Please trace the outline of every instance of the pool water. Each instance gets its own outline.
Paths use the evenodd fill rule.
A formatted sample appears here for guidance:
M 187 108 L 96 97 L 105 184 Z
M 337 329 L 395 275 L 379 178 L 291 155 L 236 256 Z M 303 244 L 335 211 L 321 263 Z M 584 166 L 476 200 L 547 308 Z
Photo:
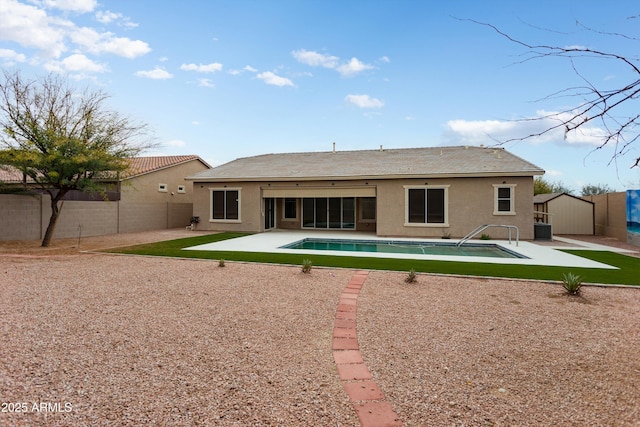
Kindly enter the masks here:
M 459 247 L 453 242 L 426 242 L 402 241 L 361 240 L 306 238 L 283 246 L 280 248 L 315 250 L 361 252 L 376 252 L 427 255 L 441 255 L 475 257 L 514 258 L 528 258 L 515 252 L 494 244 L 465 243 Z

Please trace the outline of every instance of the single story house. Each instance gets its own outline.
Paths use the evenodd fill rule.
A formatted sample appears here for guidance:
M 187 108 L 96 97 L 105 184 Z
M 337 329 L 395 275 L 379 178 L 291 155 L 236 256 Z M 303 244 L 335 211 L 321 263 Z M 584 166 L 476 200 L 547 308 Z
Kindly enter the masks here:
M 593 202 L 565 193 L 536 194 L 533 199 L 536 222 L 541 222 L 551 224 L 553 234 L 586 235 L 595 235 L 595 205 Z
M 375 232 L 381 236 L 426 237 L 462 237 L 481 224 L 496 224 L 518 226 L 521 239 L 532 239 L 534 234 L 533 195 L 533 176 L 544 174 L 542 169 L 504 149 L 469 146 L 341 151 L 270 154 L 242 158 L 187 177 L 193 183 L 194 215 L 200 217 L 198 229 L 225 231 L 261 232 L 273 229 L 354 230 Z M 507 229 L 490 229 L 486 231 L 493 239 L 507 236 Z

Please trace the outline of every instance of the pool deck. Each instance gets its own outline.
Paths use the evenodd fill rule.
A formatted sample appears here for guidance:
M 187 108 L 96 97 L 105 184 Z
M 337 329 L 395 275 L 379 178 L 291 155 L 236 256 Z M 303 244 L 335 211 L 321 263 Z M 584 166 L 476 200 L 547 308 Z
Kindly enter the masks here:
M 464 262 L 474 262 L 503 264 L 536 265 L 612 269 L 617 268 L 557 250 L 558 249 L 593 250 L 602 250 L 625 253 L 625 250 L 561 237 L 554 237 L 554 241 L 541 244 L 529 241 L 521 241 L 517 243 L 514 239 L 510 244 L 507 240 L 468 240 L 472 243 L 496 244 L 527 257 L 527 259 L 517 258 L 471 257 L 457 256 L 402 254 L 396 253 L 329 251 L 325 250 L 287 249 L 280 247 L 305 238 L 347 239 L 362 240 L 397 241 L 405 241 L 431 243 L 436 242 L 442 243 L 443 239 L 393 238 L 378 237 L 373 233 L 342 231 L 337 232 L 327 231 L 287 231 L 276 230 L 187 248 L 184 250 L 226 251 L 285 253 L 305 255 L 325 255 L 426 260 L 438 260 Z M 458 241 L 453 239 L 447 242 L 453 243 Z

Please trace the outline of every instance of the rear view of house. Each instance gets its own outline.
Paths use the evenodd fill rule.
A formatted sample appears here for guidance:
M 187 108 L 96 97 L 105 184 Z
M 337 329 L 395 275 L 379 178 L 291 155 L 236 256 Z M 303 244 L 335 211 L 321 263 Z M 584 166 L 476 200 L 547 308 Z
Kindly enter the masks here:
M 194 215 L 201 218 L 199 229 L 227 231 L 260 232 L 272 229 L 348 230 L 371 231 L 381 236 L 434 237 L 450 236 L 461 237 L 480 224 L 500 224 L 517 226 L 523 239 L 533 239 L 533 177 L 545 173 L 542 169 L 502 149 L 458 146 L 421 148 L 269 154 L 239 159 L 188 177 L 194 184 Z M 507 231 L 492 229 L 491 237 L 503 237 Z

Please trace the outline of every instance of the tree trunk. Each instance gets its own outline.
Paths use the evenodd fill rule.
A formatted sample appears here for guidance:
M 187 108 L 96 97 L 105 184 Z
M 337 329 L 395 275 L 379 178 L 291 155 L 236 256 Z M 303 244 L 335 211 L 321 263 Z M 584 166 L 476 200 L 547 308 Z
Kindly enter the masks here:
M 54 234 L 55 229 L 62 207 L 62 205 L 59 206 L 60 201 L 68 191 L 59 190 L 55 197 L 54 197 L 52 193 L 49 193 L 51 197 L 51 214 L 48 226 L 46 230 L 44 238 L 42 242 L 41 247 L 48 247 L 50 244 Z

